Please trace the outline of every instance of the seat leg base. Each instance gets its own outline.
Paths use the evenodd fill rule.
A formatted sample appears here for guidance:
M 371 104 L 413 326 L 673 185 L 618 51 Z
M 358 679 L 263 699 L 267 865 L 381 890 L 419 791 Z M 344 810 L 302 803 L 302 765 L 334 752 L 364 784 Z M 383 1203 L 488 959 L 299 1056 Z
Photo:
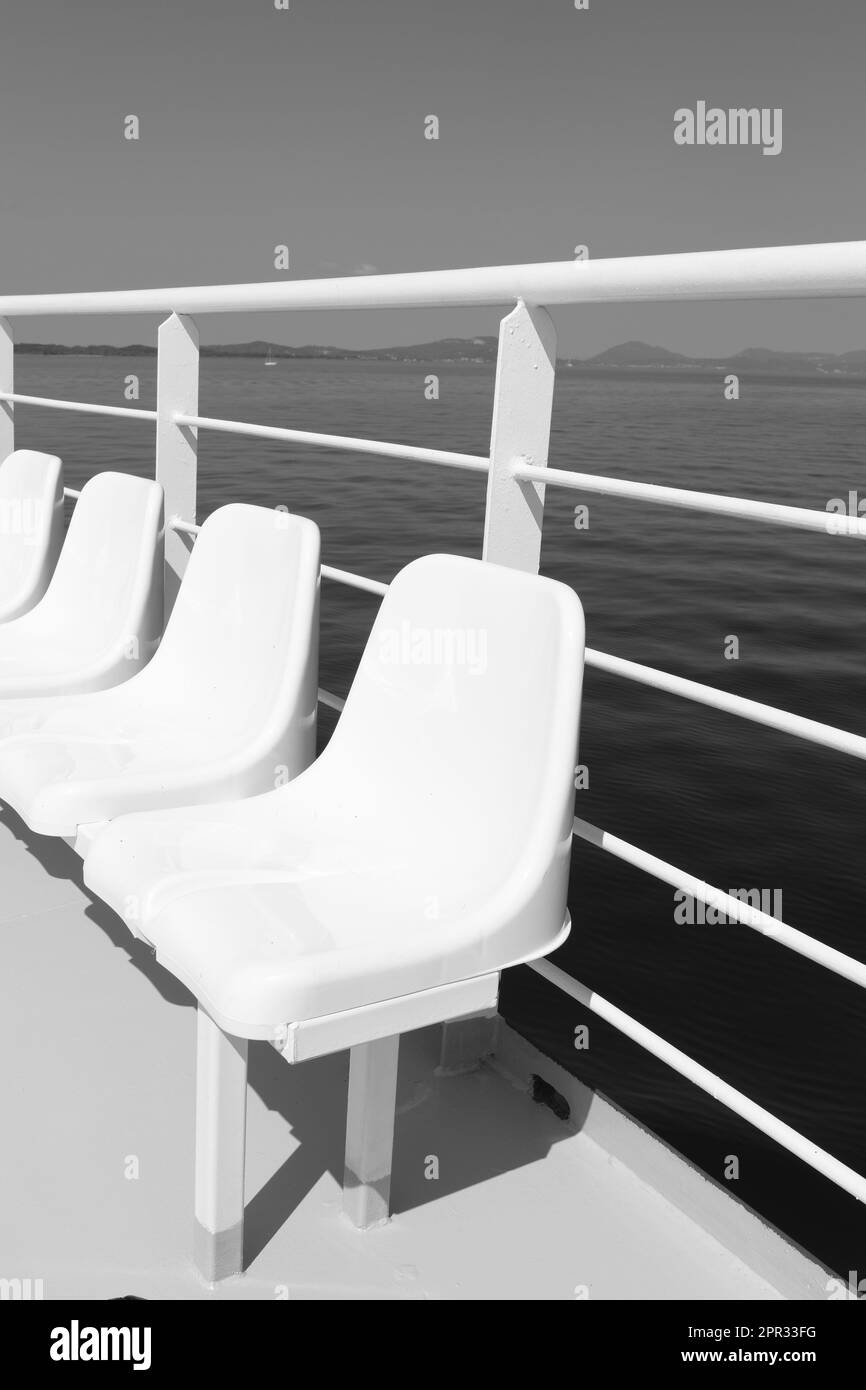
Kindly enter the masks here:
M 197 1024 L 195 1185 L 194 1259 L 204 1279 L 211 1284 L 243 1271 L 244 1183 L 248 1041 L 228 1035 L 199 1006 Z
M 194 1262 L 202 1278 L 210 1285 L 243 1273 L 243 1222 L 226 1230 L 215 1232 L 206 1229 L 199 1221 L 194 1220 L 193 1245 Z

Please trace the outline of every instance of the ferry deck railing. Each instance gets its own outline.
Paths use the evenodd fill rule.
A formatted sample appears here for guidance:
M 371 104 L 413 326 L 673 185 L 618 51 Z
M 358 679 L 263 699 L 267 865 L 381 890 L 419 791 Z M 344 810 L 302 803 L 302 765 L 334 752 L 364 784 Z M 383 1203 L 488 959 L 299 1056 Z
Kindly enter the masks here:
M 552 486 L 847 538 L 866 538 L 859 520 L 831 527 L 827 512 L 547 467 L 557 339 L 547 306 L 658 301 L 866 297 L 866 241 L 798 246 L 244 285 L 62 294 L 0 296 L 0 460 L 13 450 L 15 404 L 142 420 L 156 424 L 155 472 L 166 496 L 166 607 L 169 612 L 189 554 L 182 535 L 196 535 L 197 443 L 200 429 L 484 473 L 487 487 L 483 558 L 533 572 L 539 568 L 546 488 Z M 199 348 L 194 314 L 364 308 L 501 306 L 514 305 L 500 325 L 490 451 L 488 457 L 199 416 L 198 411 Z M 167 313 L 158 333 L 157 409 L 147 410 L 27 396 L 14 392 L 14 339 L 10 317 L 118 313 Z M 857 1199 L 866 1202 L 865 1178 L 548 960 L 529 967 Z M 573 834 L 860 986 L 866 986 L 866 964 L 588 822 L 575 817 Z M 610 654 L 588 648 L 585 662 L 596 669 L 709 707 L 856 758 L 866 759 L 865 737 Z M 378 596 L 387 592 L 385 583 L 323 564 L 322 577 Z M 342 697 L 321 689 L 319 702 L 339 712 Z

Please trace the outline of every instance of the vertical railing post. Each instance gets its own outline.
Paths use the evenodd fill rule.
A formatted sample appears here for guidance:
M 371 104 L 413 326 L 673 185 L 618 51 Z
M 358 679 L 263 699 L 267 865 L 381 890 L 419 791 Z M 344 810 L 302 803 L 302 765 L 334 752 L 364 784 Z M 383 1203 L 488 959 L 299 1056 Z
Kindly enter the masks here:
M 544 485 L 519 481 L 513 477 L 513 466 L 518 460 L 541 467 L 547 466 L 556 362 L 556 335 L 554 323 L 545 309 L 520 302 L 500 323 L 483 549 L 482 559 L 537 574 L 539 568 L 544 514 Z M 495 1050 L 496 1017 L 457 1020 L 443 1025 L 440 1067 L 447 1072 L 475 1066 L 481 1058 Z
M 539 568 L 544 508 L 544 486 L 515 480 L 511 471 L 517 460 L 542 467 L 547 465 L 556 361 L 556 332 L 547 310 L 520 302 L 500 324 L 483 550 L 484 560 L 537 573 Z
M 158 341 L 156 457 L 156 479 L 164 488 L 166 525 L 165 548 L 165 617 L 170 616 L 188 557 L 188 538 L 170 529 L 168 522 L 173 518 L 194 523 L 196 519 L 197 493 L 197 429 L 178 424 L 174 418 L 177 413 L 193 415 L 198 414 L 199 358 L 198 331 L 191 317 L 173 314 L 159 326 Z
M 0 317 L 0 392 L 14 393 L 14 336 L 12 328 L 6 319 Z M 0 463 L 14 450 L 14 405 L 10 402 L 0 400 Z

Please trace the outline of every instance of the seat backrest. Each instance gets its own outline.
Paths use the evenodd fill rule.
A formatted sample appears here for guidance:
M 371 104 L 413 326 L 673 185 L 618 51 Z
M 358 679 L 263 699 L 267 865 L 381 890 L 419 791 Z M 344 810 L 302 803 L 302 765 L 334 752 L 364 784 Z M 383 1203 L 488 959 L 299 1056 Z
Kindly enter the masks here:
M 47 632 L 65 633 L 78 652 L 104 652 L 118 643 L 128 647 L 129 674 L 149 660 L 161 637 L 163 612 L 163 489 L 157 482 L 111 471 L 95 475 L 84 485 L 72 515 L 55 571 L 44 598 L 31 616 Z
M 0 622 L 8 621 L 30 610 L 44 595 L 59 555 L 63 534 L 63 473 L 61 460 L 55 456 L 31 450 L 18 450 L 7 456 L 0 466 Z
M 299 695 L 314 733 L 318 655 L 319 530 L 314 522 L 288 513 L 247 504 L 231 504 L 218 509 L 205 521 L 196 539 L 159 652 L 135 686 L 149 701 L 176 701 L 178 691 L 207 720 L 264 738 L 291 714 L 297 716 Z
M 574 770 L 582 686 L 584 642 L 583 611 L 574 590 L 555 581 L 488 563 L 454 556 L 434 555 L 413 562 L 396 575 L 382 603 L 340 720 L 323 757 L 352 785 L 340 800 L 368 804 L 374 788 L 378 813 L 396 838 L 422 836 L 433 856 L 472 831 L 479 857 L 513 864 L 529 840 L 548 846 L 570 833 L 574 803 Z M 477 842 L 479 826 L 485 829 L 484 843 Z

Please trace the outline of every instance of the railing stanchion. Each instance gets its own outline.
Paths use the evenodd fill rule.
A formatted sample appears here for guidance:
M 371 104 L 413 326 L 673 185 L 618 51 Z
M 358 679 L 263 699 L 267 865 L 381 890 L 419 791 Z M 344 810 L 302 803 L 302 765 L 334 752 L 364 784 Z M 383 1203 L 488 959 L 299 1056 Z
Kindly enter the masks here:
M 543 467 L 547 465 L 556 363 L 556 332 L 552 319 L 545 309 L 520 302 L 501 322 L 500 328 L 493 412 L 483 550 L 485 560 L 537 574 L 540 561 L 544 506 L 544 485 L 516 479 L 512 470 L 517 462 Z M 443 1070 L 454 1071 L 473 1066 L 495 1049 L 496 1017 L 463 1019 L 443 1024 L 440 1064 Z
M 500 324 L 483 550 L 483 559 L 537 574 L 539 567 L 544 506 L 544 487 L 538 483 L 517 480 L 511 471 L 517 462 L 546 467 L 549 444 L 556 357 L 556 332 L 547 310 L 520 303 Z
M 197 429 L 176 423 L 175 414 L 197 415 L 198 409 L 199 363 L 198 333 L 194 320 L 173 313 L 159 328 L 158 337 L 156 456 L 156 479 L 164 487 L 166 523 L 174 517 L 193 524 L 196 519 L 197 489 Z M 189 554 L 189 543 L 182 534 L 167 525 L 165 540 L 165 616 L 170 615 Z
M 0 391 L 14 394 L 14 336 L 12 328 L 7 320 L 0 316 Z M 14 450 L 14 405 L 10 402 L 0 400 L 0 463 Z

